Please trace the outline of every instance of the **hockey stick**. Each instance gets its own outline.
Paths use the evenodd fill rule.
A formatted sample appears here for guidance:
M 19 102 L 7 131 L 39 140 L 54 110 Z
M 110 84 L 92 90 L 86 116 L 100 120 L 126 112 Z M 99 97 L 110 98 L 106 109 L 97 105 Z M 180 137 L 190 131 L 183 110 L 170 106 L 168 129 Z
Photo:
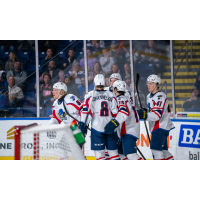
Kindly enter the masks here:
M 145 161 L 146 159 L 138 147 L 136 146 L 137 149 L 140 154 Z
M 136 89 L 138 97 L 138 98 L 140 105 L 140 106 L 142 110 L 142 106 L 139 94 L 138 89 L 139 78 L 139 74 L 137 72 L 136 81 Z M 150 144 L 150 139 L 147 127 L 145 119 L 144 122 L 146 130 L 148 137 L 149 142 Z
M 81 122 L 75 118 L 71 115 L 69 113 L 66 108 L 65 103 L 64 105 L 64 100 L 63 102 L 64 108 L 67 115 L 73 119 L 78 122 Z M 90 127 L 89 129 L 88 127 L 87 129 L 91 131 Z

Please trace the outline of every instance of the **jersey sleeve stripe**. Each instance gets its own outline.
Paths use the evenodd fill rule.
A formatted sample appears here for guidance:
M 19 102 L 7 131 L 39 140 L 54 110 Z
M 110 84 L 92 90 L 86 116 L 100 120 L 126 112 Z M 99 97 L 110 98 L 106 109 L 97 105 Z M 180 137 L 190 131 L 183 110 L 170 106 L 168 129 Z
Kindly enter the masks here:
M 111 112 L 112 117 L 116 117 L 117 115 L 118 114 L 114 114 Z
M 122 113 L 128 116 L 129 116 L 128 113 L 123 112 L 125 111 L 119 111 L 119 113 Z
M 153 111 L 152 112 L 156 114 L 159 118 L 160 120 L 161 117 L 157 112 Z
M 56 111 L 54 109 L 53 111 L 53 117 L 51 118 L 55 118 L 59 123 L 59 125 L 62 121 L 59 119 L 58 118 L 56 115 Z

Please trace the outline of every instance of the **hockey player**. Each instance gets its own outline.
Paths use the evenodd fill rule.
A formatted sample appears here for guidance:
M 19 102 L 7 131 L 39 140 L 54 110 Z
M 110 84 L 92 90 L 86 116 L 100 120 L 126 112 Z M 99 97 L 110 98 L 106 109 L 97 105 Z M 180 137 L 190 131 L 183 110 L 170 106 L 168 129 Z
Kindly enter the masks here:
M 109 91 L 113 92 L 113 86 L 114 82 L 118 80 L 122 80 L 121 75 L 118 73 L 114 73 L 110 76 L 109 80 L 110 84 L 110 87 L 106 87 L 105 90 L 109 90 Z M 133 103 L 133 98 L 129 90 L 126 88 L 125 93 L 125 95 L 130 102 L 132 105 Z
M 81 114 L 81 122 L 79 123 L 79 127 L 80 127 L 83 133 L 85 133 L 87 129 L 84 129 L 84 126 L 86 119 L 87 114 L 89 107 L 91 101 L 92 100 L 91 106 L 91 110 L 90 110 L 86 124 L 87 125 L 91 120 L 91 150 L 94 150 L 96 159 L 99 160 L 106 160 L 105 155 L 105 148 L 107 148 L 110 159 L 111 160 L 119 160 L 117 140 L 118 140 L 116 132 L 115 133 L 107 134 L 104 132 L 104 128 L 107 123 L 114 117 L 115 117 L 118 112 L 117 105 L 117 101 L 113 93 L 109 91 L 104 90 L 105 80 L 104 76 L 101 74 L 97 74 L 94 79 L 94 83 L 96 87 L 96 89 L 94 93 L 93 100 L 92 99 L 92 98 L 93 91 L 89 92 L 85 95 L 84 101 L 84 105 L 83 110 Z
M 172 160 L 174 159 L 172 154 L 168 151 L 167 140 L 168 135 L 169 137 L 169 131 L 173 129 L 175 127 L 174 126 L 169 117 L 170 109 L 168 104 L 168 100 L 166 94 L 160 91 L 159 90 L 159 85 L 161 82 L 161 78 L 157 75 L 152 75 L 148 76 L 147 81 L 148 91 L 150 92 L 147 96 L 148 111 L 149 111 L 147 114 L 147 109 L 140 109 L 138 112 L 140 119 L 148 120 L 149 124 L 149 128 L 151 132 L 152 135 L 150 144 L 150 148 L 154 157 L 155 160 Z
M 121 75 L 118 73 L 115 73 L 111 74 L 111 75 L 109 79 L 110 87 L 106 87 L 105 90 L 109 90 L 109 91 L 113 92 L 113 85 L 115 81 L 120 80 L 122 81 Z M 134 107 L 133 100 L 133 98 L 130 91 L 126 88 L 124 96 L 128 99 L 132 106 Z M 128 158 L 124 157 L 126 156 L 120 155 L 120 157 L 122 160 L 126 160 Z M 107 159 L 109 160 L 110 159 L 108 155 L 107 151 L 105 152 L 106 158 Z
M 55 100 L 52 107 L 53 112 L 52 115 L 50 122 L 50 124 L 60 124 L 62 123 L 70 125 L 73 122 L 77 122 L 67 115 L 66 111 L 66 109 L 68 113 L 78 120 L 80 120 L 80 114 L 82 110 L 83 106 L 82 102 L 74 95 L 72 94 L 67 94 L 67 87 L 65 83 L 61 82 L 58 82 L 53 85 L 53 95 Z
M 113 92 L 116 96 L 118 104 L 118 109 L 119 111 L 115 119 L 110 121 L 105 127 L 105 132 L 109 134 L 110 134 L 115 131 L 116 125 L 120 127 L 117 128 L 118 137 L 120 138 L 119 141 L 119 152 L 123 153 L 129 160 L 142 160 L 142 159 L 137 153 L 137 151 L 136 142 L 140 135 L 140 121 L 136 110 L 134 106 L 132 106 L 128 100 L 124 95 L 126 90 L 126 83 L 123 81 L 118 80 L 114 82 L 113 87 Z

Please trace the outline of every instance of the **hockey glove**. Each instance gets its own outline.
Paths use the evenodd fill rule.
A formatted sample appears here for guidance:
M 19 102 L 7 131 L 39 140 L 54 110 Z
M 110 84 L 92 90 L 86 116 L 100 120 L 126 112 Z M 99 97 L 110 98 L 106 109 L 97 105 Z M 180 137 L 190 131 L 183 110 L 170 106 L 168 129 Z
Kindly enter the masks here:
M 115 128 L 117 128 L 119 126 L 119 122 L 115 119 L 111 119 L 113 120 L 109 120 L 111 121 L 106 125 L 104 129 L 107 134 L 112 134 L 114 132 Z
M 82 122 L 78 122 L 78 127 L 82 132 L 84 136 L 85 137 L 87 133 L 87 130 L 88 126 L 87 126 Z
M 140 119 L 146 120 L 147 118 L 147 112 L 145 110 L 141 109 L 139 111 L 138 109 L 138 114 Z

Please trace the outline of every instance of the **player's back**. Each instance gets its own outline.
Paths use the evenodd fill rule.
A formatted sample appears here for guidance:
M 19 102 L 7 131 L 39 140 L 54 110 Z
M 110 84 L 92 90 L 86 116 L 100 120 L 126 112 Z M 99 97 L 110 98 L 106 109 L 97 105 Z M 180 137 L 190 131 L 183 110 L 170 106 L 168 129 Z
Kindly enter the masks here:
M 119 136 L 121 136 L 125 134 L 133 135 L 134 137 L 139 138 L 140 132 L 140 122 L 139 117 L 136 110 L 134 106 L 132 106 L 128 99 L 125 95 L 120 95 L 117 99 L 119 111 L 119 113 L 126 114 L 124 115 L 128 116 L 126 120 L 122 123 L 118 129 L 119 132 L 120 130 Z
M 103 90 L 96 90 L 94 94 L 93 100 L 91 105 L 92 121 L 92 128 L 100 132 L 104 132 L 104 128 L 107 123 L 116 115 L 118 111 L 117 106 L 117 102 L 115 97 L 113 93 L 109 91 Z M 88 103 L 86 99 L 87 108 L 91 100 L 91 97 Z M 88 99 L 90 95 L 91 96 L 92 96 L 92 92 L 89 92 L 88 95 Z

